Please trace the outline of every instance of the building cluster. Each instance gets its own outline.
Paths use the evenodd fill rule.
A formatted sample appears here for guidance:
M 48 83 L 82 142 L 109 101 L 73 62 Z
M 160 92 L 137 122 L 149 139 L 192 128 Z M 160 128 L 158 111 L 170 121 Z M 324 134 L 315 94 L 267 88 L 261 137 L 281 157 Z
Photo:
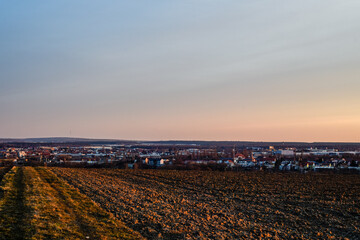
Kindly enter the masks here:
M 204 147 L 194 145 L 188 146 L 160 146 L 112 145 L 96 146 L 93 145 L 89 146 L 39 146 L 17 147 L 0 147 L 0 165 L 14 164 L 79 167 L 106 167 L 131 168 L 157 168 L 180 169 L 194 169 L 245 170 L 259 169 L 264 170 L 293 171 L 315 171 L 338 170 L 347 170 L 360 171 L 359 165 L 360 161 L 360 151 L 340 151 L 336 149 L 322 149 L 312 148 L 300 149 L 292 148 L 276 149 L 272 146 L 266 147 L 249 147 L 241 149 L 232 148 Z

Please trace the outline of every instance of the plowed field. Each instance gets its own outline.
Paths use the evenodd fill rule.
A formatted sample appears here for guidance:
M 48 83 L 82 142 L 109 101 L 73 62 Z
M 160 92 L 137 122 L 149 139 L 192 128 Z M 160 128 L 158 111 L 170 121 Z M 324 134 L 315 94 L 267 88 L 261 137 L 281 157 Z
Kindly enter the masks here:
M 78 169 L 52 168 L 51 170 L 77 188 L 96 202 L 103 208 L 111 212 L 128 226 L 151 239 L 247 239 L 251 238 L 284 239 L 322 239 L 326 238 L 339 239 L 360 239 L 360 175 L 276 173 L 248 172 L 217 172 L 137 170 L 93 169 Z

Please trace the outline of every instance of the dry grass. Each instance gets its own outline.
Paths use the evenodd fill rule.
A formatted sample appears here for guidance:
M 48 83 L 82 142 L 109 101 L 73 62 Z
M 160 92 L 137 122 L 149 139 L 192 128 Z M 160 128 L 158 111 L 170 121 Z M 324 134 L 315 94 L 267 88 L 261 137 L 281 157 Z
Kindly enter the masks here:
M 43 168 L 36 168 L 36 170 L 29 168 L 35 178 L 40 186 L 32 189 L 38 189 L 37 194 L 32 194 L 33 199 L 33 203 L 44 202 L 36 205 L 42 214 L 34 219 L 34 224 L 39 225 L 44 224 L 38 233 L 49 234 L 48 230 L 53 228 L 59 231 L 54 232 L 54 236 L 59 236 L 59 239 L 64 239 L 64 236 L 76 236 L 82 239 L 86 238 L 93 239 L 132 239 L 141 237 L 118 221 L 110 214 L 103 210 L 87 197 L 83 195 L 77 190 L 58 178 L 52 173 Z M 52 226 L 47 226 L 49 221 L 43 218 L 51 218 Z M 66 234 L 63 233 L 66 229 Z
M 22 168 L 13 167 L 3 178 L 1 184 L 2 197 L 0 201 L 0 239 L 30 239 L 35 230 L 34 226 L 30 224 L 31 214 L 31 208 L 26 202 L 26 181 L 23 170 Z
M 15 168 L 4 177 L 3 181 L 4 197 L 1 203 L 1 221 L 0 238 L 3 239 L 141 239 L 140 235 L 126 227 L 120 221 L 116 220 L 113 216 L 102 209 L 87 197 L 83 195 L 77 190 L 66 183 L 51 172 L 43 168 L 22 167 L 20 168 Z

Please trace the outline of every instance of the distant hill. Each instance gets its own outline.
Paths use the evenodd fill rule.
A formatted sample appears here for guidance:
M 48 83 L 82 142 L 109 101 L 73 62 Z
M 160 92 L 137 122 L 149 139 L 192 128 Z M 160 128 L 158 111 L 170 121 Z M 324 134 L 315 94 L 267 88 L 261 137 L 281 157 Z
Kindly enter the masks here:
M 121 141 L 121 140 L 101 139 L 80 138 L 63 137 L 50 137 L 46 138 L 0 138 L 0 142 L 5 143 L 54 143 L 69 143 L 88 142 L 106 142 L 117 141 Z
M 82 138 L 60 137 L 48 137 L 46 138 L 0 138 L 0 144 L 7 144 L 16 145 L 23 144 L 27 145 L 36 144 L 36 145 L 43 144 L 55 145 L 58 144 L 62 145 L 71 144 L 79 145 L 86 144 L 122 144 L 142 146 L 182 146 L 191 147 L 192 145 L 206 148 L 209 147 L 235 148 L 256 147 L 266 147 L 273 146 L 277 148 L 295 147 L 296 148 L 335 148 L 345 150 L 360 150 L 360 143 L 342 142 L 273 142 L 229 141 L 204 141 L 182 140 L 145 141 L 128 140 L 112 139 L 100 139 Z

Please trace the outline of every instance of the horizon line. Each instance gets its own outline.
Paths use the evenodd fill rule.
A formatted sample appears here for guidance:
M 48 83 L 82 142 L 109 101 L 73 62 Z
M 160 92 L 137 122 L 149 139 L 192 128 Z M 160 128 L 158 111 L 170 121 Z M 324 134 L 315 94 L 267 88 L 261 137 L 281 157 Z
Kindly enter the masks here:
M 305 143 L 309 144 L 318 143 L 345 143 L 360 144 L 360 142 L 352 141 L 294 141 L 288 140 L 282 141 L 274 140 L 276 141 L 266 140 L 210 140 L 188 139 L 130 139 L 104 138 L 82 137 L 74 137 L 53 136 L 49 137 L 0 137 L 0 140 L 24 140 L 35 139 L 33 140 L 40 139 L 79 139 L 83 140 L 104 141 L 121 141 L 144 142 L 171 142 L 175 141 L 186 142 L 242 142 L 265 143 Z

